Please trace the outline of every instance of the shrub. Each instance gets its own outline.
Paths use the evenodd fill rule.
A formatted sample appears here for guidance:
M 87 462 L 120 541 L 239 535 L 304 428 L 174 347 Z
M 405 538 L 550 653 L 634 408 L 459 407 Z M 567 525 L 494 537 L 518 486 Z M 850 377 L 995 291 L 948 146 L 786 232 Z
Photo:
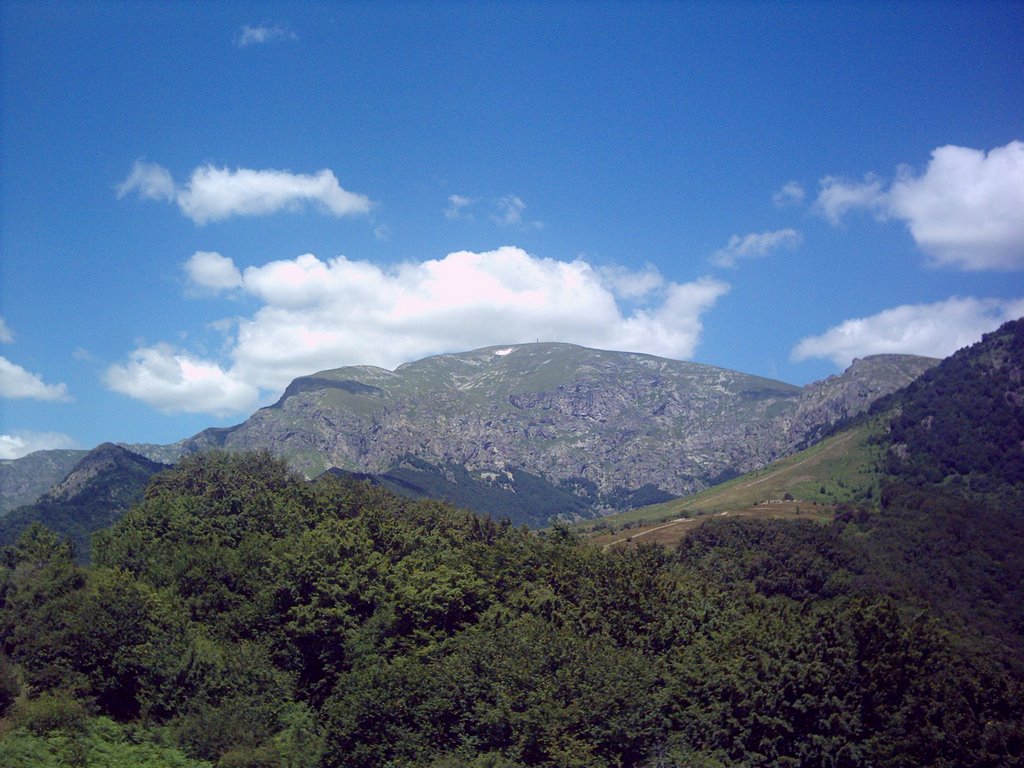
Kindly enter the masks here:
M 19 701 L 12 709 L 12 720 L 15 727 L 23 727 L 33 734 L 41 736 L 55 730 L 61 730 L 71 733 L 82 732 L 86 727 L 88 716 L 84 705 L 65 692 L 58 691 L 44 694 L 36 698 Z

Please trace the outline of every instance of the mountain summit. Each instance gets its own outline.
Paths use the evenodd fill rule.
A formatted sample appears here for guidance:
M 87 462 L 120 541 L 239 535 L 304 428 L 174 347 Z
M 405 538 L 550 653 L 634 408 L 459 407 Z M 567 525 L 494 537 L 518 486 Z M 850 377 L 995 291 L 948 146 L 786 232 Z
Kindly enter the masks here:
M 907 384 L 938 361 L 914 356 L 877 356 L 858 361 L 843 374 L 803 387 L 702 364 L 671 360 L 643 354 L 596 350 L 564 343 L 531 343 L 489 347 L 464 353 L 434 356 L 403 365 L 392 371 L 365 365 L 324 371 L 294 380 L 275 404 L 260 410 L 238 427 L 206 430 L 179 445 L 187 453 L 215 447 L 231 450 L 268 449 L 310 477 L 334 467 L 356 472 L 384 473 L 413 456 L 419 462 L 462 469 L 486 482 L 524 471 L 578 493 L 607 497 L 649 486 L 674 495 L 700 490 L 719 477 L 756 469 L 814 439 L 824 428 L 869 406 L 874 400 Z

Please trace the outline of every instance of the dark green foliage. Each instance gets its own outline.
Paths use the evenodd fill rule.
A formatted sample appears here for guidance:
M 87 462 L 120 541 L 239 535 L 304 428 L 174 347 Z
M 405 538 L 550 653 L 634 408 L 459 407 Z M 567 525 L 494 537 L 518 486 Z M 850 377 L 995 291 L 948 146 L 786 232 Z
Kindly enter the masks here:
M 994 643 L 985 657 L 963 652 L 964 623 L 951 643 L 944 611 L 907 613 L 883 564 L 909 554 L 903 543 L 916 541 L 896 510 L 933 503 L 889 491 L 879 514 L 846 509 L 833 526 L 721 518 L 702 526 L 676 554 L 652 547 L 606 553 L 583 544 L 561 525 L 541 535 L 429 501 L 412 501 L 350 478 L 326 476 L 307 484 L 270 456 L 213 454 L 189 458 L 154 480 L 143 501 L 96 541 L 94 567 L 77 566 L 67 544 L 38 526 L 27 530 L 0 570 L 0 637 L 29 697 L 13 708 L 36 707 L 37 732 L 65 734 L 68 728 L 44 713 L 79 711 L 78 736 L 60 735 L 86 763 L 103 712 L 123 723 L 145 724 L 139 742 L 162 736 L 189 759 L 219 766 L 337 767 L 616 768 L 620 766 L 1022 765 L 1023 699 L 1011 645 Z M 975 545 L 988 534 L 981 528 L 965 538 L 964 567 L 983 565 L 976 586 L 1003 590 L 1006 608 L 1020 582 L 977 559 L 997 555 Z M 39 747 L 38 737 L 20 728 L 17 744 Z M 892 543 L 883 558 L 876 537 Z
M 161 743 L 159 739 L 135 726 L 119 724 L 107 718 L 101 717 L 85 720 L 74 729 L 57 728 L 38 735 L 23 727 L 13 730 L 0 739 L 0 765 L 12 768 L 212 768 L 210 763 L 189 759 L 179 750 Z
M 21 691 L 21 685 L 15 668 L 6 655 L 0 652 L 0 718 L 5 716 L 10 707 L 17 698 Z
M 1003 484 L 1024 485 L 1024 323 L 1024 319 L 1006 324 L 972 347 L 965 348 L 922 376 L 892 400 L 899 408 L 891 423 L 891 443 L 898 448 L 890 454 L 889 470 L 907 481 L 918 483 L 938 483 L 953 477 L 961 477 L 968 487 L 981 492 L 991 491 Z
M 656 487 L 655 485 L 648 483 L 634 490 L 620 488 L 604 497 L 602 501 L 613 509 L 618 510 L 626 510 L 666 502 L 677 497 Z
M 999 501 L 971 498 L 892 482 L 883 492 L 881 510 L 860 526 L 863 550 L 870 559 L 863 580 L 871 586 L 887 590 L 917 604 L 942 614 L 950 627 L 965 637 L 965 642 L 986 649 L 992 644 L 1011 646 L 1016 663 L 1024 665 L 1024 548 L 1024 515 L 1021 508 Z
M 851 576 L 862 568 L 857 550 L 848 543 L 839 540 L 840 528 L 825 527 L 811 521 L 772 521 L 742 518 L 733 520 L 720 519 L 708 521 L 681 543 L 678 555 L 684 564 L 719 579 L 750 584 L 765 596 L 782 595 L 798 601 L 833 597 L 846 592 Z
M 518 469 L 490 479 L 473 476 L 463 465 L 449 463 L 438 465 L 410 455 L 382 474 L 348 473 L 334 468 L 330 473 L 370 481 L 405 497 L 415 499 L 441 499 L 455 506 L 470 509 L 479 514 L 498 519 L 507 519 L 515 525 L 542 527 L 560 516 L 589 515 L 596 497 L 583 497 L 562 486 L 557 486 L 538 476 Z

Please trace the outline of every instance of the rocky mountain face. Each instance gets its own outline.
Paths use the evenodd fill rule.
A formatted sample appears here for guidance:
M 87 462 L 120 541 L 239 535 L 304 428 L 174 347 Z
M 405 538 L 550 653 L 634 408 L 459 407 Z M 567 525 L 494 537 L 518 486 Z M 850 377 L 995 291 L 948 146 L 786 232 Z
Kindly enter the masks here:
M 778 426 L 783 429 L 784 443 L 803 448 L 815 442 L 822 432 L 836 423 L 865 411 L 877 400 L 906 386 L 939 363 L 939 360 L 910 355 L 885 354 L 855 359 L 849 368 L 842 373 L 807 385 L 802 390 L 795 409 L 791 415 L 784 416 L 778 420 Z
M 490 348 L 427 358 L 389 371 L 368 366 L 346 367 L 296 379 L 277 402 L 234 428 L 207 430 L 173 448 L 186 453 L 216 447 L 231 450 L 268 449 L 311 477 L 335 466 L 354 472 L 387 473 L 410 456 L 437 466 L 458 465 L 480 480 L 510 478 L 514 471 L 524 471 L 561 487 L 606 497 L 649 486 L 674 495 L 701 490 L 717 478 L 757 469 L 811 441 L 825 428 L 868 407 L 875 399 L 907 384 L 938 361 L 912 356 L 876 356 L 857 361 L 844 373 L 802 388 L 721 368 L 639 354 L 594 350 L 567 344 L 539 343 Z

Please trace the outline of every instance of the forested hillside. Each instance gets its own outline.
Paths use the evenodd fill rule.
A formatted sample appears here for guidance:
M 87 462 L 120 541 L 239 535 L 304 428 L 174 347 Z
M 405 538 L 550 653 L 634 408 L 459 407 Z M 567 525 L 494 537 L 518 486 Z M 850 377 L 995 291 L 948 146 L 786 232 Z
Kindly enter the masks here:
M 676 553 L 654 548 L 608 553 L 581 544 L 562 528 L 542 536 L 433 503 L 404 500 L 367 484 L 331 477 L 308 484 L 266 454 L 192 457 L 153 481 L 143 502 L 97 540 L 93 568 L 76 566 L 67 547 L 41 528 L 30 529 L 7 555 L 0 583 L 0 624 L 6 656 L 0 678 L 5 715 L 0 761 L 3 765 L 108 765 L 113 754 L 126 765 L 361 766 L 1021 765 L 1024 694 L 1010 652 L 974 654 L 928 609 L 906 612 L 898 600 L 869 584 L 867 561 L 844 543 L 848 519 L 829 527 L 721 522 L 707 526 Z

